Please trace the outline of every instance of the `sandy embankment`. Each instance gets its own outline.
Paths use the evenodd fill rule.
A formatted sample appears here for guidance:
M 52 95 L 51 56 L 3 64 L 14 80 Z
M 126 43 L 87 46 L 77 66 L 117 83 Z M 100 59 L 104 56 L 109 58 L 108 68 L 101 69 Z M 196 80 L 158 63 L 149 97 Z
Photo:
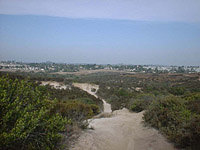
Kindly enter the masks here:
M 83 90 L 96 97 L 97 99 L 98 97 L 96 94 L 97 90 L 98 92 L 99 86 L 99 85 L 84 83 L 73 83 L 73 86 L 77 87 Z M 104 99 L 102 99 L 103 103 L 104 112 L 107 113 L 111 113 L 112 112 L 111 107 L 111 105 L 107 103 L 106 102 Z M 96 91 L 94 92 L 92 92 L 92 89 L 96 89 Z
M 41 85 L 48 85 L 48 84 L 56 89 L 67 89 L 67 86 L 62 83 L 63 82 L 49 81 L 41 81 Z
M 112 117 L 108 118 L 93 119 L 90 124 L 95 130 L 88 130 L 82 134 L 75 145 L 70 149 L 75 150 L 174 150 L 173 146 L 169 143 L 166 140 L 162 135 L 158 133 L 158 131 L 152 128 L 144 127 L 142 121 L 143 112 L 138 113 L 134 113 L 130 112 L 126 109 L 123 109 L 112 112 Z M 96 88 L 98 91 L 99 85 L 83 84 L 75 83 L 74 86 L 78 87 L 83 90 L 97 97 L 96 93 L 91 91 L 92 88 Z M 105 112 L 111 112 L 110 104 L 108 104 L 104 101 Z

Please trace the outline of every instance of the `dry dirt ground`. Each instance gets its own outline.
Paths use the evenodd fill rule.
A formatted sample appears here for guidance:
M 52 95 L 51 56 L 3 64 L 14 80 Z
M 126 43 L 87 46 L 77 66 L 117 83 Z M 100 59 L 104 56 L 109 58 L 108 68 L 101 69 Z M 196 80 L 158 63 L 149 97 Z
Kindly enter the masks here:
M 162 135 L 158 133 L 158 131 L 152 128 L 144 127 L 142 121 L 143 112 L 137 113 L 130 112 L 126 109 L 118 110 L 111 112 L 110 105 L 104 101 L 104 106 L 108 107 L 104 110 L 111 114 L 109 118 L 105 118 L 91 119 L 90 122 L 90 127 L 94 128 L 94 130 L 87 130 L 80 136 L 75 145 L 74 145 L 69 149 L 73 150 L 174 150 L 173 145 L 166 140 Z M 95 96 L 96 96 L 95 92 L 91 92 L 92 87 L 98 89 L 98 85 L 84 84 L 75 83 L 74 86 L 78 87 L 83 90 Z
M 75 72 L 54 72 L 50 74 L 59 74 L 63 75 L 67 74 L 80 75 L 85 75 L 95 73 L 105 72 L 118 73 L 124 73 L 135 74 L 135 72 L 122 71 L 114 70 L 100 69 L 96 70 L 82 70 Z
M 55 88 L 56 89 L 66 89 L 67 88 L 66 85 L 62 84 L 64 83 L 53 81 L 41 81 L 41 85 L 45 85 L 44 86 L 49 84 L 51 86 Z

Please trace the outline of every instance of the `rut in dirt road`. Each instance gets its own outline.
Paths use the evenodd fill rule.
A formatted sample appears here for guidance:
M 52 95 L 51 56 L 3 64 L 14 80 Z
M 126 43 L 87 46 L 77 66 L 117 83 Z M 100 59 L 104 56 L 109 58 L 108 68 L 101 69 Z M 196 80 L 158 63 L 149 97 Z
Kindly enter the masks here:
M 83 133 L 80 137 L 75 145 L 70 150 L 174 150 L 173 146 L 156 130 L 152 128 L 144 127 L 142 121 L 143 112 L 135 113 L 129 112 L 129 110 L 124 108 L 125 109 L 115 111 L 111 113 L 111 117 L 109 118 L 92 119 L 89 126 L 94 128 L 94 130 L 88 130 Z M 97 97 L 96 93 L 91 91 L 92 88 L 95 88 L 97 92 L 99 85 L 83 84 L 75 83 L 74 86 L 78 87 L 83 90 Z M 110 104 L 107 104 L 104 100 L 104 106 L 107 113 L 111 111 Z

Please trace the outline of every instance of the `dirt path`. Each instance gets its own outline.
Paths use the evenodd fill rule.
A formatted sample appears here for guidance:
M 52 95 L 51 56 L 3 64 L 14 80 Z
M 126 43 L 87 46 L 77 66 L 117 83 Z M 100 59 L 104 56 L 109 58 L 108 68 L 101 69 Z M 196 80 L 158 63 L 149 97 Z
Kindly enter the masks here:
M 112 112 L 112 117 L 108 118 L 93 119 L 90 123 L 90 126 L 94 128 L 94 130 L 88 130 L 82 134 L 75 145 L 70 150 L 174 150 L 173 146 L 167 142 L 165 138 L 160 134 L 155 129 L 146 127 L 143 126 L 142 121 L 143 112 L 139 113 L 133 113 L 126 109 L 123 109 Z M 97 97 L 96 92 L 91 92 L 91 88 L 94 88 L 98 90 L 99 86 L 98 85 L 82 84 L 77 83 L 73 85 L 78 87 L 87 92 Z M 104 101 L 104 105 L 104 109 L 107 113 L 111 111 L 110 105 Z
M 73 83 L 73 86 L 77 87 L 83 90 L 96 97 L 97 99 L 98 95 L 97 97 L 96 93 L 98 91 L 99 87 L 98 85 L 85 83 Z M 112 112 L 111 107 L 111 105 L 107 103 L 106 102 L 104 99 L 102 99 L 104 108 L 104 112 L 109 113 L 111 113 Z M 94 92 L 92 92 L 92 89 L 96 89 L 96 91 Z

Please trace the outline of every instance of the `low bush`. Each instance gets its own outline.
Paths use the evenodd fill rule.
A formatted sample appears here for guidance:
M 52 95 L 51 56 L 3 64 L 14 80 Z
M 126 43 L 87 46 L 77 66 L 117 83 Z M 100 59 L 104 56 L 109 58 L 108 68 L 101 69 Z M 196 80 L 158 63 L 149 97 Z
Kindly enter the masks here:
M 188 147 L 192 149 L 196 150 L 200 148 L 200 146 L 198 142 L 200 138 L 200 116 L 188 109 L 186 105 L 188 101 L 184 99 L 172 96 L 154 101 L 153 101 L 144 114 L 144 120 L 149 124 L 154 127 L 158 129 L 170 140 L 174 142 L 177 147 L 181 147 L 184 148 Z
M 99 106 L 98 106 L 94 104 L 85 104 L 79 101 L 75 100 L 73 101 L 66 101 L 65 103 L 63 102 L 58 103 L 55 109 L 55 111 L 60 113 L 62 116 L 67 118 L 68 119 L 72 120 L 72 122 L 81 123 L 79 124 L 83 123 L 83 121 L 90 118 L 99 113 Z
M 96 89 L 94 88 L 91 89 L 92 92 L 96 92 Z
M 186 100 L 186 105 L 187 109 L 188 109 L 194 113 L 199 114 L 200 116 L 200 93 L 191 93 L 193 94 L 186 95 L 185 98 L 187 101 Z
M 144 100 L 135 100 L 130 108 L 132 111 L 136 112 L 140 112 L 144 110 L 148 107 L 149 103 L 147 104 L 148 103 Z
M 136 112 L 140 112 L 147 109 L 148 107 L 155 98 L 156 100 L 156 97 L 152 94 L 138 94 L 136 97 L 137 99 L 133 101 L 133 103 L 130 108 L 132 111 Z
M 186 89 L 183 87 L 171 87 L 173 88 L 169 88 L 169 93 L 173 94 L 174 95 L 183 95 L 185 93 Z
M 13 80 L 8 77 L 0 77 L 0 149 L 5 150 L 15 150 L 22 149 L 31 150 L 56 149 L 59 141 L 61 137 L 61 132 L 63 132 L 68 121 L 60 115 L 56 113 L 54 114 L 50 114 L 51 110 L 55 107 L 55 101 L 49 101 L 47 96 L 42 95 L 38 87 L 34 87 L 31 82 L 23 80 Z
M 76 99 L 76 100 L 85 104 L 95 104 L 95 103 L 92 99 L 88 98 L 80 98 Z

